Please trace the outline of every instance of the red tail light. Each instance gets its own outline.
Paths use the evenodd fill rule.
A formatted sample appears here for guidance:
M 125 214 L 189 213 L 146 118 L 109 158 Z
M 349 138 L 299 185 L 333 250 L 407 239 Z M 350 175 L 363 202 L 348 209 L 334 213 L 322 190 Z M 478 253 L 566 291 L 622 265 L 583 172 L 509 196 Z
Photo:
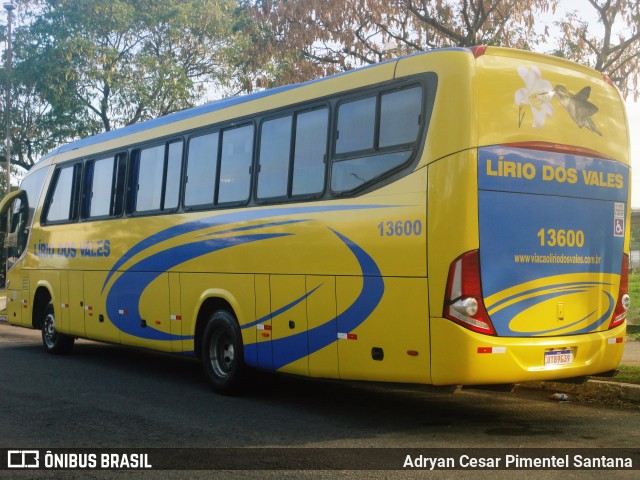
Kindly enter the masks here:
M 622 264 L 622 268 L 620 280 L 620 286 L 618 299 L 611 322 L 609 326 L 610 329 L 620 325 L 625 321 L 628 310 L 630 306 L 630 298 L 628 294 L 628 282 L 629 260 L 629 255 L 623 255 Z
M 480 277 L 479 252 L 475 250 L 464 254 L 456 259 L 451 265 L 449 272 L 445 297 L 444 317 L 464 327 L 479 333 L 490 335 L 495 335 L 495 330 L 486 311 L 482 297 L 482 293 Z

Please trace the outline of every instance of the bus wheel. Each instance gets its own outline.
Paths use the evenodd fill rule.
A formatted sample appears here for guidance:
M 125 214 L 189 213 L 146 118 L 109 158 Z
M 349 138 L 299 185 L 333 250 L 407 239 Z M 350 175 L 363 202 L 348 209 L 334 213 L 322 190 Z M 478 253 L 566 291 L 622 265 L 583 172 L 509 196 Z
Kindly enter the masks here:
M 243 392 L 247 382 L 248 370 L 244 363 L 243 354 L 242 336 L 234 316 L 226 310 L 218 310 L 208 320 L 201 343 L 202 347 L 201 356 L 204 371 L 214 390 L 218 393 L 228 395 L 234 395 Z
M 59 333 L 55 328 L 55 313 L 53 304 L 49 303 L 46 309 L 42 325 L 42 335 L 43 343 L 48 353 L 53 354 L 63 354 L 67 353 L 72 349 L 75 339 L 74 337 Z

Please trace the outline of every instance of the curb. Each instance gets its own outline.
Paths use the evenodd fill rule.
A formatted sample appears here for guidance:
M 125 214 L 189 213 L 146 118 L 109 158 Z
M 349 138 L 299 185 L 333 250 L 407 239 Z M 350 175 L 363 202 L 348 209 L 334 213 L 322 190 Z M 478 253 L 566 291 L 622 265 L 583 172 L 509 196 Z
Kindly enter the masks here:
M 592 400 L 603 402 L 623 402 L 632 403 L 640 405 L 640 385 L 617 382 L 590 379 L 582 384 L 543 381 L 539 382 L 528 382 L 520 385 L 521 388 L 542 390 L 557 393 L 562 393 L 567 394 L 569 398 L 574 397 L 581 400 Z

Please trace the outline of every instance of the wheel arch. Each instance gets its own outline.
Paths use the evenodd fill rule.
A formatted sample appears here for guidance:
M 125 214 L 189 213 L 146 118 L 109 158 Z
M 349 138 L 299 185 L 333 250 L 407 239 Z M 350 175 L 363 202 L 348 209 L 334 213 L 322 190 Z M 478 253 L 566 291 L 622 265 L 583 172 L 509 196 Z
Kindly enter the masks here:
M 32 325 L 34 329 L 42 329 L 42 324 L 47 305 L 53 301 L 52 291 L 50 285 L 44 284 L 38 285 L 34 296 L 32 314 Z
M 240 326 L 240 319 L 238 318 L 239 306 L 235 298 L 229 292 L 222 290 L 214 289 L 206 292 L 202 295 L 197 312 L 195 316 L 196 319 L 194 337 L 194 349 L 197 357 L 199 358 L 201 353 L 201 343 L 205 328 L 208 320 L 215 311 L 220 310 L 226 310 L 233 315 Z

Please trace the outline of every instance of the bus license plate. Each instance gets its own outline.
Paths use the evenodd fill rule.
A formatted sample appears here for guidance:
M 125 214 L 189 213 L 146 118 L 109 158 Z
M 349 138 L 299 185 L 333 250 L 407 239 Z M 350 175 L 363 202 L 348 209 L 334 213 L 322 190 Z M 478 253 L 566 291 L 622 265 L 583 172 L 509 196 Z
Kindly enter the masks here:
M 544 366 L 550 366 L 569 365 L 573 363 L 573 350 L 569 349 L 563 349 L 561 350 L 549 350 L 545 351 L 544 360 Z

